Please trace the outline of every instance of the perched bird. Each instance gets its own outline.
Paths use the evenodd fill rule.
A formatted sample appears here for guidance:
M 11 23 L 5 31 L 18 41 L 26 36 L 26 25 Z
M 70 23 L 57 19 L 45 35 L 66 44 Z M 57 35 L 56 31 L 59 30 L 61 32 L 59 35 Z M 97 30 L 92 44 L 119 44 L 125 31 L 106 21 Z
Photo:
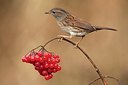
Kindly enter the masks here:
M 76 47 L 78 45 L 85 35 L 86 35 L 95 31 L 101 30 L 105 30 L 118 31 L 115 29 L 106 27 L 94 26 L 87 22 L 84 22 L 80 19 L 72 15 L 68 12 L 63 9 L 59 8 L 54 8 L 49 11 L 44 13 L 47 14 L 51 14 L 56 19 L 57 23 L 63 31 L 64 31 L 69 34 L 69 36 L 63 35 L 58 35 L 61 37 L 68 38 L 72 38 L 73 36 L 80 37 L 82 38 L 76 43 Z

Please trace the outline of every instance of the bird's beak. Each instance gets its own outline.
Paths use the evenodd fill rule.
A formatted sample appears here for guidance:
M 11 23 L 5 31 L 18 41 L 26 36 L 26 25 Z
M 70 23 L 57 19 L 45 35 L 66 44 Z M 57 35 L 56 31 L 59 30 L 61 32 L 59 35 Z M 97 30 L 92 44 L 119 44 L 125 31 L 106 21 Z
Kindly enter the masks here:
M 50 14 L 50 12 L 45 12 L 45 14 Z

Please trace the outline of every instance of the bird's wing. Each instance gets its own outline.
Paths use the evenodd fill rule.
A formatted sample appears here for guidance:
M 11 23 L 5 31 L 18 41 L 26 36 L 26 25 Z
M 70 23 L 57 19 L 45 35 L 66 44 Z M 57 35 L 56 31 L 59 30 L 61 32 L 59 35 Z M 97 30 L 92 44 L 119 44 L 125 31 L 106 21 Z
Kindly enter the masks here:
M 93 26 L 90 24 L 86 22 L 74 17 L 70 17 L 70 18 L 65 20 L 65 22 L 69 25 L 78 29 L 78 28 L 82 30 L 90 31 L 94 31 L 95 30 Z

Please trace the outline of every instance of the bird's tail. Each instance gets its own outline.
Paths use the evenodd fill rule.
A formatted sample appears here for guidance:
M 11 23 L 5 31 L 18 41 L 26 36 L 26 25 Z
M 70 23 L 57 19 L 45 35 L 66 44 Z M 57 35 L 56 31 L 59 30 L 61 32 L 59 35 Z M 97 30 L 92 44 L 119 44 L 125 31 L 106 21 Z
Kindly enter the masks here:
M 107 30 L 118 31 L 116 29 L 105 27 L 93 26 L 95 29 L 95 30 L 99 31 L 97 30 Z

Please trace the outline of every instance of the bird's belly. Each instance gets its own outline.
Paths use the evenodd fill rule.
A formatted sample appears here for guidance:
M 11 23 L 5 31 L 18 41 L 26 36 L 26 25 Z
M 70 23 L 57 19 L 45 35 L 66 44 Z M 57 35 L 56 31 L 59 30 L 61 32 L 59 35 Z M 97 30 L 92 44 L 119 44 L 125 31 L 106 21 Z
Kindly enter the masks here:
M 83 32 L 78 30 L 79 29 L 75 29 L 72 27 L 66 27 L 64 26 L 60 28 L 62 29 L 62 30 L 68 33 L 73 36 L 76 36 L 81 37 L 87 34 L 84 30 Z
M 74 32 L 70 32 L 70 34 L 74 36 L 81 37 L 85 36 L 87 33 L 85 32 L 78 32 L 80 33 L 76 32 L 78 33 Z
M 88 33 L 85 31 L 80 31 L 80 30 L 70 26 L 64 26 L 62 23 L 58 22 L 57 22 L 61 29 L 67 33 L 73 36 L 76 36 L 81 37 L 86 35 Z

